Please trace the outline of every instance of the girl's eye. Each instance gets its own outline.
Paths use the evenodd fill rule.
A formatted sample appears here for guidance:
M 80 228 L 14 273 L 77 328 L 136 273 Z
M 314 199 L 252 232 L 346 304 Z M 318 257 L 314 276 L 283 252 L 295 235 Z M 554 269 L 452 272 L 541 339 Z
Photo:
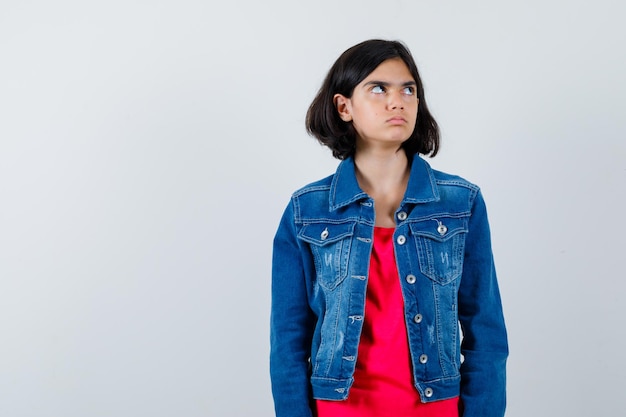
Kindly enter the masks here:
M 384 88 L 382 86 L 378 85 L 375 85 L 371 90 L 373 93 L 378 94 L 384 93 Z
M 405 95 L 414 95 L 415 91 L 415 88 L 413 87 L 405 87 L 403 91 Z

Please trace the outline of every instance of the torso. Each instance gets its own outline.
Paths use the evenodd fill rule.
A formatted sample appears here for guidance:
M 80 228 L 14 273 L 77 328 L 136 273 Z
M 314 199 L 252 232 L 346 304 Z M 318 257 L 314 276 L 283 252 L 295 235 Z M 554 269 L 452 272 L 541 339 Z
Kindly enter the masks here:
M 413 378 L 404 312 L 404 303 L 395 260 L 393 241 L 394 228 L 385 228 L 377 227 L 374 231 L 374 239 L 370 264 L 370 272 L 367 287 L 367 297 L 365 311 L 365 319 L 359 344 L 358 357 L 354 374 L 354 382 L 346 401 L 332 401 L 316 400 L 317 417 L 458 417 L 458 398 L 425 403 L 421 402 L 419 394 L 413 385 Z

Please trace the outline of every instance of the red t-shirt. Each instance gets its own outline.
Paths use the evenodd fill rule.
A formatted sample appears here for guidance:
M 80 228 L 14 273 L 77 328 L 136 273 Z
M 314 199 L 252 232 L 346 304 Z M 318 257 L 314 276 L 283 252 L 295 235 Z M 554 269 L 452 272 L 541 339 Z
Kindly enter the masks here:
M 318 417 L 458 417 L 458 398 L 425 403 L 421 403 L 420 396 L 413 384 L 412 371 L 405 320 L 404 305 L 395 258 L 393 243 L 394 228 L 376 227 L 370 264 L 363 328 L 359 345 L 354 381 L 346 401 L 316 400 Z

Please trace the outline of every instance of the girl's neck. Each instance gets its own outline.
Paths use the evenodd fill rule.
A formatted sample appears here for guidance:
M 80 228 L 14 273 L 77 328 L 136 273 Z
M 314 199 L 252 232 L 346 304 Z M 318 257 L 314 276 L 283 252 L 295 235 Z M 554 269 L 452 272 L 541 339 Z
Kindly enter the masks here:
M 354 158 L 356 177 L 360 186 L 368 195 L 374 199 L 376 211 L 376 226 L 387 227 L 395 227 L 394 215 L 404 196 L 410 173 L 409 161 L 403 149 L 395 152 L 378 153 L 372 152 L 357 152 Z
M 404 193 L 408 180 L 410 170 L 408 158 L 402 149 L 392 153 L 372 152 L 356 152 L 354 159 L 357 179 L 361 188 L 368 194 L 383 194 L 400 190 Z

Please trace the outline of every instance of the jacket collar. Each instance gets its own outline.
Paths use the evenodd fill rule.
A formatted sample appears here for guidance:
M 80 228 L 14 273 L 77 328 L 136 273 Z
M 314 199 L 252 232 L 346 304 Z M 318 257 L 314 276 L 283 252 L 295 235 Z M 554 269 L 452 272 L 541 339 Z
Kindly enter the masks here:
M 368 195 L 360 188 L 356 179 L 354 161 L 352 157 L 348 157 L 340 163 L 334 176 L 331 185 L 329 199 L 329 207 L 332 212 L 337 209 L 359 200 L 368 198 Z M 433 171 L 429 164 L 416 154 L 412 159 L 410 175 L 408 184 L 402 204 L 409 203 L 417 204 L 434 201 L 438 201 L 440 197 Z

